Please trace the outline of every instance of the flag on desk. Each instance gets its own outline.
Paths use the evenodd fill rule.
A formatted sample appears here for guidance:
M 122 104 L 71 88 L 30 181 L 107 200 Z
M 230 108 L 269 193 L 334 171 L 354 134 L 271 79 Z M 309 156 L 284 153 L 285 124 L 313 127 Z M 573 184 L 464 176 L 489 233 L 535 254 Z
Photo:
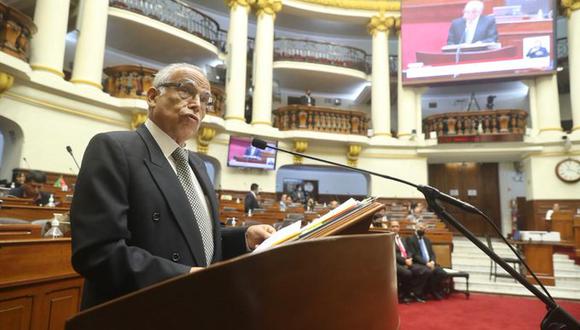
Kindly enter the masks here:
M 64 179 L 63 175 L 60 175 L 54 183 L 54 187 L 60 188 L 63 191 L 68 191 L 68 186 L 65 180 Z

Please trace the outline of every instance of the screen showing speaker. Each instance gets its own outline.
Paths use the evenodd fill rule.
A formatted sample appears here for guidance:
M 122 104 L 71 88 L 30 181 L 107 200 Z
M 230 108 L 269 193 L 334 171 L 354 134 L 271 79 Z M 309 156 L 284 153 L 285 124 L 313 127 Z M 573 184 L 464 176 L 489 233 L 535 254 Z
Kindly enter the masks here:
M 247 137 L 242 137 L 230 136 L 227 165 L 231 167 L 250 168 L 254 168 L 268 170 L 275 170 L 276 166 L 276 149 L 267 148 L 264 150 L 258 149 L 251 145 L 251 138 Z M 269 146 L 277 147 L 277 142 L 266 141 Z
M 475 80 L 519 76 L 528 76 L 553 73 L 556 67 L 555 40 L 555 18 L 557 11 L 555 0 L 491 0 L 477 1 L 455 0 L 410 0 L 402 2 L 401 47 L 403 85 L 416 85 L 455 81 Z

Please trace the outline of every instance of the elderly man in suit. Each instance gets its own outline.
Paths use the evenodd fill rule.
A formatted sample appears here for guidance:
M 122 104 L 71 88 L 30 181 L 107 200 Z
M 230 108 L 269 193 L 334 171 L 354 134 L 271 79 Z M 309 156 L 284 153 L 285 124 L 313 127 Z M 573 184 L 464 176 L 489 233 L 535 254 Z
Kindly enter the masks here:
M 148 120 L 134 132 L 113 132 L 98 134 L 90 142 L 85 152 L 71 208 L 73 266 L 85 279 L 81 308 L 87 308 L 170 278 L 202 269 L 217 261 L 243 253 L 259 244 L 275 230 L 271 226 L 259 225 L 246 228 L 222 229 L 218 220 L 218 207 L 215 193 L 201 158 L 184 148 L 185 142 L 195 136 L 211 102 L 210 84 L 199 68 L 185 63 L 169 65 L 158 72 L 151 88 L 147 92 Z
M 441 281 L 445 278 L 447 274 L 436 262 L 436 256 L 433 250 L 431 242 L 425 235 L 426 229 L 426 225 L 421 222 L 416 225 L 415 235 L 408 238 L 409 249 L 412 253 L 414 262 L 427 268 L 428 278 L 427 286 L 425 288 L 425 293 L 431 293 L 436 300 L 442 300 L 442 295 L 440 287 Z
M 494 17 L 482 15 L 484 7 L 483 1 L 470 1 L 464 6 L 463 17 L 459 18 L 453 20 L 450 27 L 447 41 L 448 45 L 481 42 L 486 43 L 497 42 L 498 36 L 495 19 Z

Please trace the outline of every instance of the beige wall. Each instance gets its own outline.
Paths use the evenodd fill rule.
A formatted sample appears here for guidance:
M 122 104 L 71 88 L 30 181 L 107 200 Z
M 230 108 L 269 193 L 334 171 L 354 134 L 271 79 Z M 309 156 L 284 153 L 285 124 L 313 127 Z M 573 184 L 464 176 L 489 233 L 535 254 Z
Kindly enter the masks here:
M 526 176 L 526 196 L 528 200 L 551 199 L 580 199 L 580 183 L 569 184 L 559 180 L 555 173 L 555 167 L 557 163 L 569 157 L 562 153 L 547 154 L 547 153 L 543 155 L 530 156 L 524 160 L 524 165 Z M 569 156 L 580 160 L 580 151 L 577 147 Z

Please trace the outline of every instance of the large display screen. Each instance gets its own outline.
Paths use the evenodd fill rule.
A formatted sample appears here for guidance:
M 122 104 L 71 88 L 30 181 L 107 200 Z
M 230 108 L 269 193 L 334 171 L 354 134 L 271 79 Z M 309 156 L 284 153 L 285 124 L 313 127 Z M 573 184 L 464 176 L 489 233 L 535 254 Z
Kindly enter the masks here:
M 254 168 L 269 170 L 274 170 L 276 166 L 276 149 L 267 148 L 264 150 L 256 148 L 251 145 L 251 138 L 247 137 L 240 137 L 230 136 L 227 165 L 231 167 Z M 269 146 L 277 146 L 277 142 L 266 141 Z
M 557 11 L 554 0 L 490 0 L 478 1 L 456 0 L 403 0 L 402 5 L 402 76 L 404 85 L 415 85 L 431 83 L 543 74 L 555 71 L 555 18 Z

